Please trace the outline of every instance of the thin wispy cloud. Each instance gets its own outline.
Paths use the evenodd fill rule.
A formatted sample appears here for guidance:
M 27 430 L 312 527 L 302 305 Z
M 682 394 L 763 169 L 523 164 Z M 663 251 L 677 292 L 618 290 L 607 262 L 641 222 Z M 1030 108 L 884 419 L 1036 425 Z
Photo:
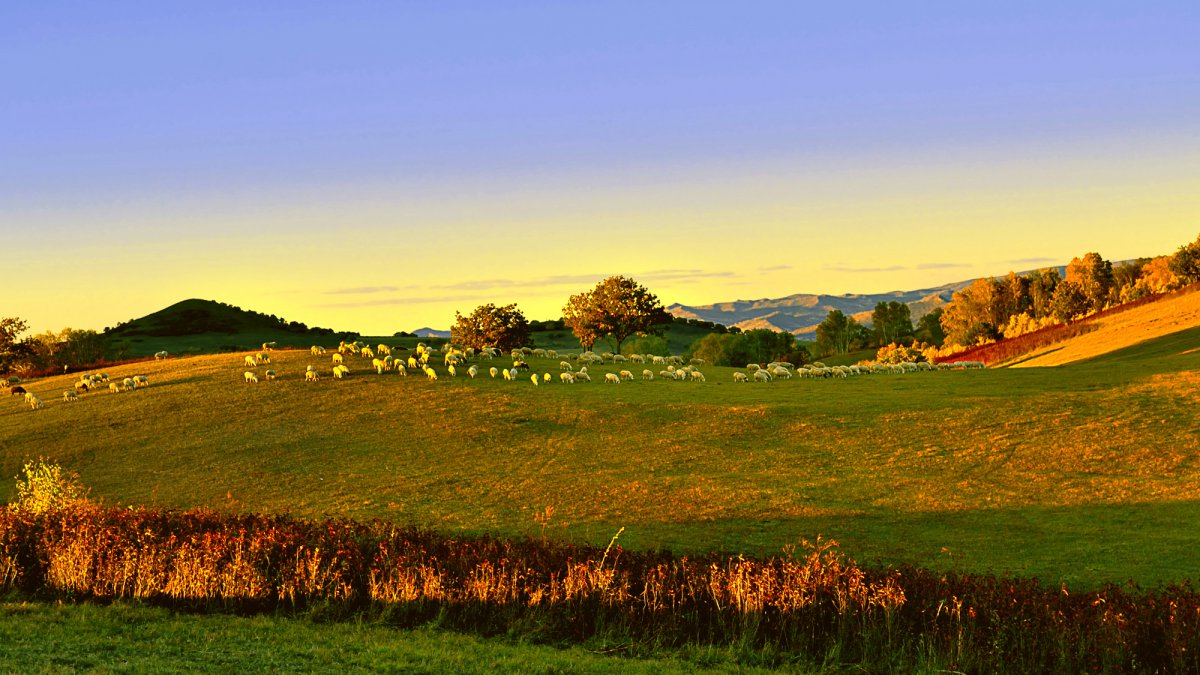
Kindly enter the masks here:
M 774 266 L 756 268 L 758 272 L 763 273 L 781 271 L 785 271 L 789 270 L 794 269 L 792 265 L 778 265 Z
M 822 269 L 832 272 L 853 273 L 877 273 L 903 271 L 910 267 L 898 265 L 885 267 L 852 267 L 841 265 L 830 265 L 826 264 Z
M 1031 265 L 1036 264 L 1057 262 L 1057 259 L 1044 257 L 1032 257 L 1028 258 L 1023 258 L 1004 261 L 1009 264 L 1022 265 Z
M 937 262 L 933 263 L 925 263 L 917 265 L 916 270 L 934 270 L 945 269 L 966 268 L 971 266 L 963 263 L 952 263 Z
M 357 287 L 336 289 L 325 291 L 325 294 L 334 295 L 353 295 L 383 293 L 391 293 L 398 292 L 405 289 L 406 287 L 390 286 L 365 286 L 363 287 Z M 410 286 L 406 288 L 414 288 Z

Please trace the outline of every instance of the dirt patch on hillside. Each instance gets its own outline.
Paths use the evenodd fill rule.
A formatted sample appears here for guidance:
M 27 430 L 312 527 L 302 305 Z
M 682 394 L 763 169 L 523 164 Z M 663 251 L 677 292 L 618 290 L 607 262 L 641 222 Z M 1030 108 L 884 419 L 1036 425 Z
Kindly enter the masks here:
M 1022 361 L 1011 367 L 1035 367 L 1063 365 L 1097 356 L 1136 344 L 1200 325 L 1200 292 L 1191 292 L 1176 298 L 1137 307 L 1099 320 L 1097 329 L 1066 342 L 1049 346 L 1024 357 Z

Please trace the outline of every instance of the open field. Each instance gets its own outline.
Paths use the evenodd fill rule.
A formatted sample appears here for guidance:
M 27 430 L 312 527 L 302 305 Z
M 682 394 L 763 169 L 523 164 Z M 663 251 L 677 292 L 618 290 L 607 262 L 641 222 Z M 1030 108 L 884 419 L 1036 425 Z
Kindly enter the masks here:
M 603 544 L 622 526 L 625 547 L 770 553 L 818 534 L 839 540 L 845 553 L 865 563 L 911 563 L 935 569 L 990 570 L 1085 586 L 1129 578 L 1148 583 L 1196 577 L 1194 555 L 1200 536 L 1190 524 L 1200 515 L 1196 401 L 1200 399 L 1200 329 L 1191 329 L 1065 368 L 916 373 L 907 375 L 734 384 L 728 368 L 706 368 L 707 383 L 654 381 L 604 385 L 601 374 L 615 367 L 594 367 L 592 384 L 533 386 L 526 380 L 449 378 L 439 365 L 440 380 L 375 373 L 355 358 L 349 380 L 328 379 L 329 359 L 300 351 L 274 352 L 279 380 L 243 385 L 240 353 L 123 365 L 108 375 L 148 374 L 152 386 L 128 393 L 88 393 L 73 404 L 59 398 L 74 376 L 49 377 L 26 385 L 48 404 L 34 412 L 14 397 L 0 405 L 0 469 L 13 477 L 26 459 L 43 455 L 79 472 L 94 496 L 112 503 L 154 503 L 177 508 L 203 504 L 248 511 L 383 518 L 455 531 L 535 534 Z M 307 364 L 320 365 L 327 379 L 306 384 L 301 376 Z M 535 370 L 558 374 L 558 360 L 532 360 Z M 0 497 L 11 498 L 12 481 L 4 482 Z
M 632 659 L 605 655 L 601 644 L 593 650 L 582 647 L 558 648 L 517 643 L 435 630 L 402 630 L 391 626 L 367 623 L 318 623 L 302 618 L 177 613 L 161 608 L 123 603 L 109 605 L 56 605 L 12 601 L 0 603 L 0 663 L 10 668 L 19 664 L 23 672 L 65 672 L 96 669 L 165 672 L 349 672 L 410 671 L 432 673 L 553 672 L 592 673 L 620 672 L 637 673 L 735 672 L 764 672 L 736 664 L 720 649 L 671 654 L 676 658 Z

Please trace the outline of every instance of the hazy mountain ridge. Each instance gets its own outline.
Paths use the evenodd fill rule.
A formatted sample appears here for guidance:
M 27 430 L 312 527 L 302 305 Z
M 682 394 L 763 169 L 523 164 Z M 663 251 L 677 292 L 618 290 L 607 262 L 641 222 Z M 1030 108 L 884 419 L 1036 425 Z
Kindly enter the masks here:
M 948 303 L 954 292 L 966 287 L 975 280 L 971 279 L 929 288 L 906 291 L 895 291 L 873 294 L 854 294 L 832 295 L 800 293 L 773 299 L 740 300 L 690 306 L 676 303 L 667 307 L 668 311 L 678 317 L 701 319 L 747 330 L 763 328 L 791 332 L 801 336 L 813 333 L 816 327 L 831 310 L 837 309 L 863 323 L 868 323 L 877 303 L 895 301 L 907 304 L 910 308 L 914 322 L 927 313 Z

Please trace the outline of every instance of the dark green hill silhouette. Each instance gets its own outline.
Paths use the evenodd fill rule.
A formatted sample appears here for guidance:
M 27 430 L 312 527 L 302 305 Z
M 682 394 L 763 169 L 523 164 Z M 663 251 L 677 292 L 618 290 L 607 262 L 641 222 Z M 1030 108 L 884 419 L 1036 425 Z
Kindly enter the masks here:
M 311 328 L 300 322 L 289 322 L 281 317 L 248 310 L 217 301 L 198 299 L 188 299 L 143 317 L 122 324 L 106 332 L 115 337 L 149 336 L 162 337 L 197 335 L 208 333 L 223 333 L 231 335 L 242 333 L 267 332 L 325 335 L 334 334 L 331 329 Z

